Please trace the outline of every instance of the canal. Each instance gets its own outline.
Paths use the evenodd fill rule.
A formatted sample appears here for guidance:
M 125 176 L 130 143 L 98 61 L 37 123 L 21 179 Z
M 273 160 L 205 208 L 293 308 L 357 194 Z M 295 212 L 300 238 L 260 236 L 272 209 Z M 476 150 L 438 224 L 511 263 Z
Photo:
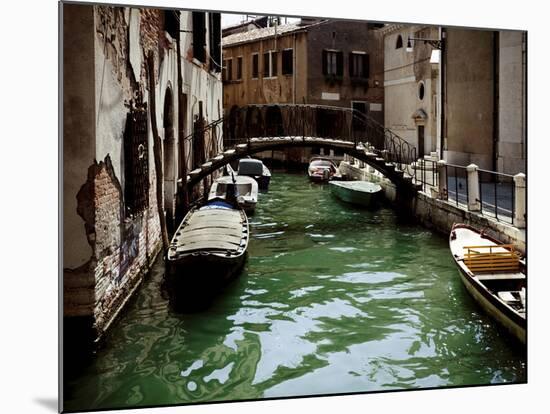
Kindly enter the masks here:
M 252 238 L 249 245 L 249 258 L 243 273 L 207 310 L 190 314 L 179 314 L 172 311 L 162 290 L 163 264 L 160 259 L 123 316 L 117 322 L 92 362 L 67 381 L 65 392 L 65 410 L 145 406 L 272 397 L 498 383 L 526 382 L 526 356 L 475 304 L 462 285 L 449 252 L 447 239 L 416 224 L 401 220 L 394 209 L 384 207 L 374 210 L 363 210 L 343 204 L 331 196 L 328 186 L 310 184 L 305 175 L 274 173 L 269 193 L 261 194 L 255 215 L 251 217 Z

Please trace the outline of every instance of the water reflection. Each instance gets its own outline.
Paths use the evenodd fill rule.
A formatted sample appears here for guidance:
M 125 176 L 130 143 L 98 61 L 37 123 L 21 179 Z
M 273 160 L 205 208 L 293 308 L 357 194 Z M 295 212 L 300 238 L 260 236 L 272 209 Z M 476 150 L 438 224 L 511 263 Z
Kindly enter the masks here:
M 304 176 L 274 173 L 270 192 L 261 194 L 256 213 L 251 220 L 252 237 L 249 247 L 249 258 L 242 275 L 235 281 L 203 311 L 192 313 L 175 313 L 162 293 L 163 266 L 160 260 L 125 314 L 114 327 L 104 349 L 99 351 L 94 363 L 68 382 L 66 409 L 105 408 L 285 396 L 526 381 L 525 357 L 475 304 L 461 285 L 445 239 L 423 228 L 400 220 L 392 209 L 361 210 L 335 202 L 325 187 L 308 183 Z

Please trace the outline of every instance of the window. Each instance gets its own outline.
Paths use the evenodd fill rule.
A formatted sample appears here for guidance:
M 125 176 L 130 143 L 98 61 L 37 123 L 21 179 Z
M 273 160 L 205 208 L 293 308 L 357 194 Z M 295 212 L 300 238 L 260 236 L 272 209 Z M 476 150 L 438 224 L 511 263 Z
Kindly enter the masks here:
M 271 54 L 271 72 L 270 76 L 273 77 L 277 76 L 278 63 L 277 56 L 278 58 L 278 54 L 276 51 L 272 51 Z
M 263 56 L 263 76 L 265 77 L 269 77 L 270 71 L 270 62 L 269 64 L 270 58 L 270 54 L 269 52 L 265 52 Z
M 257 79 L 259 75 L 259 56 L 257 53 L 252 55 L 252 77 L 253 79 Z
M 179 34 L 179 11 L 171 10 L 164 10 L 164 30 L 169 34 L 172 39 L 176 39 Z
M 282 74 L 285 75 L 289 75 L 293 74 L 293 49 L 287 49 L 282 51 Z
M 236 80 L 241 80 L 242 78 L 242 57 L 238 57 L 237 60 L 237 67 Z
M 350 56 L 349 63 L 349 71 L 350 77 L 355 78 L 365 78 L 365 79 L 369 77 L 369 55 L 363 52 L 351 52 L 349 58 Z
M 422 100 L 424 99 L 425 91 L 424 83 L 420 81 L 418 91 L 418 96 L 420 100 Z
M 134 215 L 139 213 L 148 207 L 149 180 L 148 167 L 148 148 L 147 133 L 148 113 L 146 104 L 139 103 L 136 107 L 131 109 L 127 116 L 124 134 L 124 176 L 125 180 L 124 189 L 125 211 L 126 215 Z
M 343 75 L 343 52 L 334 50 L 323 50 L 323 75 L 342 77 Z
M 206 44 L 206 29 L 205 12 L 192 12 L 193 28 L 193 57 L 202 62 L 206 62 L 205 42 Z
M 233 59 L 227 59 L 226 79 L 227 81 L 231 81 L 232 80 L 233 66 Z
M 402 36 L 400 35 L 398 35 L 396 42 L 396 44 L 395 49 L 399 49 L 403 47 L 403 43 Z
M 269 51 L 264 53 L 263 64 L 263 74 L 264 78 L 275 77 L 277 76 L 277 51 Z
M 210 65 L 211 71 L 220 73 L 220 71 L 221 45 L 221 13 L 209 13 L 209 40 L 210 56 L 211 60 Z

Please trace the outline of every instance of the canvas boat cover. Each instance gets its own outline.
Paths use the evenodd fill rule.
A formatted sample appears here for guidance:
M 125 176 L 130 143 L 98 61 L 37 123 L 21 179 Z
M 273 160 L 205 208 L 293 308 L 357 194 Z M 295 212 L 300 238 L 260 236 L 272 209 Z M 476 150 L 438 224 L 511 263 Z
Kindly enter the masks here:
M 247 229 L 246 216 L 239 210 L 223 208 L 215 209 L 210 208 L 203 210 L 196 210 L 191 213 L 190 217 L 181 224 L 173 239 L 171 246 L 171 252 L 180 254 L 195 251 L 211 251 L 228 250 L 234 252 L 238 251 L 240 246 L 244 244 L 247 236 Z

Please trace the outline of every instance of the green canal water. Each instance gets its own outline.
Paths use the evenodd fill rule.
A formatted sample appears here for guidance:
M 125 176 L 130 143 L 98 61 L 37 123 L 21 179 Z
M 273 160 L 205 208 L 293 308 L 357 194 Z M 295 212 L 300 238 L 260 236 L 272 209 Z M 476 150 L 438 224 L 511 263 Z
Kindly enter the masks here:
M 207 310 L 190 314 L 173 313 L 162 288 L 163 264 L 161 258 L 129 307 L 113 327 L 103 348 L 99 350 L 93 362 L 68 381 L 65 390 L 65 410 L 144 406 L 291 396 L 518 382 L 526 382 L 525 353 L 479 309 L 462 286 L 445 238 L 418 225 L 401 220 L 395 210 L 384 207 L 374 210 L 358 209 L 342 203 L 332 197 L 328 186 L 309 183 L 306 176 L 275 172 L 269 193 L 261 194 L 255 215 L 251 217 L 251 238 L 247 264 L 241 276 L 226 289 Z

